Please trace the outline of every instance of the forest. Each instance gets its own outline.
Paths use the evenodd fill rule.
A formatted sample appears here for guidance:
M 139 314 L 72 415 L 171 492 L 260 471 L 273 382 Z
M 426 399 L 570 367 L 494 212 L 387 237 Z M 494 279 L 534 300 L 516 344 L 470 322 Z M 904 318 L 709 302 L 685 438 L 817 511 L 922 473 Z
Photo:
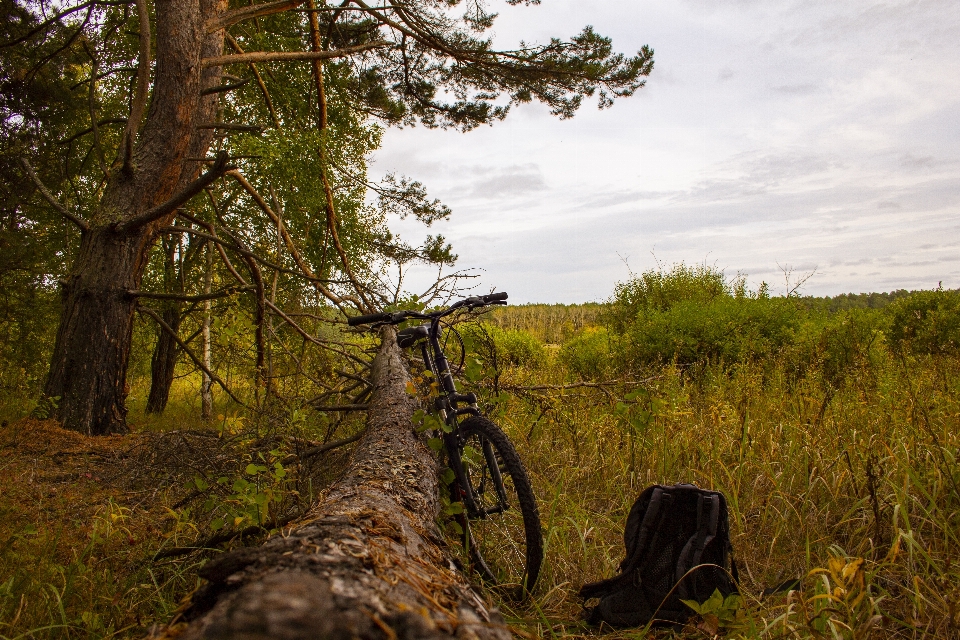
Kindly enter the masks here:
M 578 305 L 518 305 L 458 315 L 445 330 L 462 386 L 515 445 L 537 495 L 546 555 L 538 584 L 525 598 L 512 598 L 479 580 L 457 540 L 457 508 L 439 487 L 443 473 L 414 429 L 437 390 L 414 356 L 398 372 L 394 335 L 351 328 L 346 320 L 361 313 L 438 309 L 479 290 L 436 225 L 455 214 L 412 176 L 368 176 L 368 164 L 387 126 L 470 129 L 502 120 L 514 105 L 536 101 L 568 119 L 591 97 L 603 108 L 640 90 L 653 69 L 652 48 L 627 56 L 589 26 L 571 37 L 499 52 L 488 35 L 497 16 L 478 2 L 271 2 L 94 0 L 87 2 L 4 2 L 0 36 L 0 466 L 0 638 L 202 637 L 197 616 L 241 590 L 230 581 L 308 530 L 364 531 L 372 543 L 341 544 L 360 565 L 358 585 L 387 565 L 387 584 L 415 599 L 344 615 L 368 637 L 510 637 L 952 638 L 960 628 L 960 504 L 958 370 L 960 363 L 960 292 L 941 289 L 806 298 L 795 284 L 781 297 L 709 265 L 665 265 L 614 284 L 604 301 Z M 644 487 L 681 481 L 723 492 L 729 503 L 732 541 L 740 571 L 740 595 L 700 603 L 686 626 L 611 630 L 585 624 L 579 586 L 614 574 L 623 555 L 623 520 Z M 427 520 L 398 528 L 368 504 L 352 512 L 349 478 L 367 488 L 359 467 L 389 474 L 409 513 Z M 407 434 L 417 460 L 376 441 L 384 413 Z M 433 562 L 417 567 L 380 550 L 429 547 Z M 424 291 L 409 291 L 405 280 L 413 268 L 435 269 L 437 279 Z M 399 218 L 423 223 L 419 238 L 400 237 L 389 228 Z M 797 589 L 764 595 L 768 588 L 796 578 Z M 511 10 L 536 11 L 537 2 L 511 1 Z

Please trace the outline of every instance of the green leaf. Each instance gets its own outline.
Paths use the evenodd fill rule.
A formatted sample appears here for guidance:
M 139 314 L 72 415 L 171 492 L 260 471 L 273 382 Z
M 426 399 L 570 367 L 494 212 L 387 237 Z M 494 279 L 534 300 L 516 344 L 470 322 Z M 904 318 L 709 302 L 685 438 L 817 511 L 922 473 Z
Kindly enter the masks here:
M 681 602 L 693 610 L 696 614 L 701 614 L 701 608 L 700 604 L 694 600 L 681 600 Z
M 464 370 L 464 377 L 471 382 L 476 382 L 482 378 L 483 374 L 483 370 L 482 361 L 477 358 L 468 358 Z
M 427 441 L 428 447 L 435 452 L 439 452 L 443 446 L 443 441 L 439 438 L 432 438 Z
M 445 485 L 449 485 L 452 484 L 456 477 L 454 471 L 448 467 L 443 470 L 440 477 L 441 483 Z
M 708 613 L 714 613 L 720 610 L 723 606 L 724 602 L 724 598 L 719 589 L 715 589 L 712 595 L 701 605 L 699 613 L 702 615 Z

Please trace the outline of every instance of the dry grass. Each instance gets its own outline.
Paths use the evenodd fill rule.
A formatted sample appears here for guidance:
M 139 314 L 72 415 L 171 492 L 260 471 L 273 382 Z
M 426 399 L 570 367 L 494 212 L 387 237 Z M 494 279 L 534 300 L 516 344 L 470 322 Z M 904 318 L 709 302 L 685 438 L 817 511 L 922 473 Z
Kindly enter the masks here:
M 707 368 L 694 377 L 669 365 L 646 373 L 641 395 L 617 409 L 635 386 L 523 391 L 521 387 L 569 383 L 573 378 L 549 348 L 544 365 L 504 368 L 499 384 L 519 388 L 494 416 L 511 436 L 535 481 L 547 543 L 547 560 L 535 598 L 523 606 L 500 603 L 520 636 L 558 638 L 709 637 L 712 625 L 694 623 L 684 630 L 610 630 L 585 627 L 575 593 L 581 584 L 612 575 L 623 555 L 622 530 L 627 511 L 640 491 L 651 483 L 694 482 L 727 495 L 743 591 L 741 605 L 720 634 L 753 638 L 960 638 L 960 471 L 960 361 L 922 357 L 899 360 L 879 348 L 827 395 L 816 369 L 799 378 L 780 362 L 749 363 L 727 369 Z M 243 466 L 291 451 L 290 434 L 304 435 L 279 415 L 265 429 L 244 430 L 257 420 L 228 412 L 206 435 L 196 433 L 195 380 L 178 381 L 165 416 L 138 420 L 138 433 L 121 438 L 87 438 L 43 422 L 23 420 L 0 429 L 0 638 L 53 637 L 136 637 L 154 622 L 167 622 L 181 601 L 197 584 L 198 555 L 153 563 L 154 553 L 210 535 L 210 520 L 228 508 L 237 518 L 245 505 L 227 482 L 199 492 L 195 480 L 198 469 L 213 479 L 243 477 Z M 522 309 L 514 316 L 493 316 L 505 329 L 530 330 L 540 341 L 561 342 L 596 320 L 596 309 L 584 308 L 550 319 L 551 309 Z M 291 475 L 295 484 L 256 485 L 259 494 L 276 489 L 273 515 L 285 513 L 297 499 L 308 502 L 336 468 L 337 461 Z M 761 599 L 762 590 L 794 576 L 803 578 L 802 590 Z M 143 381 L 133 383 L 134 407 L 145 388 Z M 213 512 L 203 509 L 207 498 L 213 498 Z
M 212 538 L 211 520 L 226 515 L 244 518 L 235 527 L 241 530 L 254 523 L 246 515 L 253 501 L 273 492 L 262 521 L 296 513 L 311 501 L 310 490 L 324 487 L 345 462 L 346 450 L 335 451 L 304 466 L 290 463 L 291 473 L 278 482 L 262 473 L 251 475 L 243 467 L 281 448 L 286 462 L 299 441 L 232 430 L 225 419 L 218 430 L 138 431 L 128 436 L 88 437 L 59 428 L 53 421 L 21 419 L 0 428 L 0 487 L 0 638 L 89 638 L 142 637 L 153 624 L 169 622 L 185 596 L 200 585 L 196 571 L 217 548 L 154 561 L 156 553 Z M 229 545 L 259 542 L 256 533 L 225 542 Z M 234 484 L 238 478 L 248 480 L 251 488 L 239 492 Z M 197 476 L 210 479 L 202 492 L 196 485 Z
M 615 403 L 627 390 L 566 392 L 564 397 L 533 393 L 511 400 L 501 418 L 536 481 L 548 544 L 546 568 L 534 603 L 511 611 L 518 629 L 538 637 L 593 637 L 599 632 L 576 623 L 582 607 L 574 595 L 581 584 L 613 575 L 623 555 L 622 531 L 627 511 L 640 491 L 650 484 L 686 482 L 721 491 L 729 498 L 734 545 L 744 591 L 738 623 L 725 630 L 734 637 L 863 638 L 960 638 L 960 474 L 955 460 L 960 446 L 960 408 L 957 365 L 917 360 L 902 364 L 889 357 L 853 377 L 831 399 L 821 421 L 818 417 L 825 394 L 813 378 L 790 383 L 779 366 L 743 364 L 728 375 L 707 376 L 693 383 L 672 367 L 663 368 L 630 414 L 616 415 Z M 804 578 L 801 592 L 761 599 L 762 590 L 794 577 Z M 563 381 L 565 373 L 557 364 L 535 375 L 537 380 Z M 604 637 L 643 637 L 635 631 L 599 634 Z M 530 372 L 513 371 L 504 376 L 530 380 Z M 690 637 L 703 637 L 703 630 L 689 628 Z M 639 409 L 653 412 L 648 420 Z

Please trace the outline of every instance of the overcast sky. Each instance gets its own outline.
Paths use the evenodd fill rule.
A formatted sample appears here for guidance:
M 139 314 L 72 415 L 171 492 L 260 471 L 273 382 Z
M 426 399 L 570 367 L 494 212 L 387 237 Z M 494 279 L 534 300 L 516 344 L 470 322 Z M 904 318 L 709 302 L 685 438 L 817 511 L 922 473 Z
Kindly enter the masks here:
M 729 0 L 544 0 L 541 6 L 504 7 L 494 29 L 499 47 L 575 34 L 588 24 L 613 39 L 616 50 L 631 54 L 647 43 L 655 50 L 655 67 L 646 87 L 602 112 L 586 102 L 575 118 L 561 122 L 537 104 L 514 109 L 505 121 L 464 134 L 420 127 L 388 130 L 370 173 L 394 171 L 424 182 L 430 193 L 452 207 L 453 217 L 431 229 L 452 240 L 460 268 L 482 268 L 482 289 L 508 290 L 512 302 L 581 302 L 607 299 L 617 281 L 660 264 L 708 262 L 732 275 L 746 273 L 752 286 L 764 280 L 782 294 L 785 266 L 798 275 L 817 270 L 802 292 L 816 295 L 960 285 L 960 2 L 956 0 L 825 1 Z M 422 228 L 399 222 L 392 225 L 411 241 L 423 236 Z

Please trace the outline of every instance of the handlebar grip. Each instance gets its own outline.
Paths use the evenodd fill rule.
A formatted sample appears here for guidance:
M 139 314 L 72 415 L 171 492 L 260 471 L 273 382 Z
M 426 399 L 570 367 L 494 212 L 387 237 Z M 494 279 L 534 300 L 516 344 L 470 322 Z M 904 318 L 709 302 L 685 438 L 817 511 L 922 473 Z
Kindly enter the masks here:
M 393 318 L 390 313 L 377 313 L 373 314 L 363 315 L 348 318 L 347 322 L 349 326 L 355 326 L 363 324 L 369 324 L 379 322 L 389 321 Z
M 498 292 L 481 296 L 481 298 L 485 303 L 489 303 L 497 301 L 502 301 L 508 299 L 508 294 L 505 292 Z

